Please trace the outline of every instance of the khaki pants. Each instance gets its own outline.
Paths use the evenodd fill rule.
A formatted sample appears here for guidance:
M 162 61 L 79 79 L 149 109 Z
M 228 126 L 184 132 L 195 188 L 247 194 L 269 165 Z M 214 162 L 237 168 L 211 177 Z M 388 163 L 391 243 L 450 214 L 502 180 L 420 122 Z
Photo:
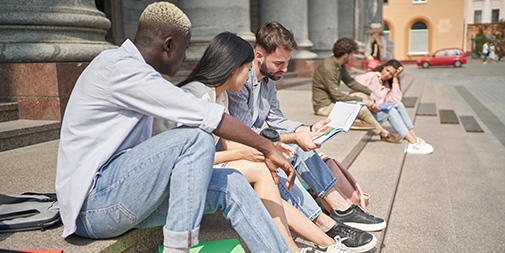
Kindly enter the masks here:
M 382 129 L 383 129 L 381 125 L 374 117 L 369 109 L 365 106 L 363 106 L 360 111 L 357 117 L 359 119 L 367 123 L 372 125 L 375 129 L 371 130 L 373 134 L 377 135 L 381 133 Z M 328 116 L 331 112 L 334 106 L 334 102 L 329 105 L 321 108 L 316 112 L 316 115 L 323 116 Z M 357 93 L 353 93 L 353 95 L 366 99 L 368 97 L 366 94 L 359 92 L 355 92 Z

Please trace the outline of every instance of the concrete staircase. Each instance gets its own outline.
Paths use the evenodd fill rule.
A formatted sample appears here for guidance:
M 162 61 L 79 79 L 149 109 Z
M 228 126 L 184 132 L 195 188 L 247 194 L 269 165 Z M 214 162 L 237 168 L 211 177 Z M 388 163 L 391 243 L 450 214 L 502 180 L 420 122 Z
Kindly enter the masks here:
M 297 77 L 295 72 L 288 72 L 283 75 L 283 78 L 276 82 L 276 86 L 278 90 L 294 88 L 304 85 L 311 84 L 312 78 L 301 77 Z
M 14 149 L 43 142 L 54 140 L 59 138 L 60 122 L 56 121 L 29 120 L 19 119 L 19 108 L 17 103 L 0 103 L 0 152 L 2 151 Z
M 56 121 L 27 120 L 19 119 L 19 108 L 17 103 L 0 103 L 0 168 L 2 172 L 0 179 L 0 193 L 13 195 L 25 192 L 55 192 L 54 183 L 56 172 L 56 164 L 59 134 L 61 123 Z M 162 244 L 163 237 L 161 228 L 133 230 L 119 237 L 106 240 L 91 240 L 75 236 L 64 239 L 60 237 L 63 230 L 62 225 L 42 231 L 31 231 L 12 233 L 0 233 L 0 251 L 5 250 L 40 249 L 64 249 L 64 253 L 129 252 L 156 252 L 157 246 Z M 200 241 L 234 238 L 239 238 L 238 234 L 234 231 L 229 221 L 224 219 L 221 212 L 204 216 L 201 226 Z M 310 78 L 297 78 L 294 73 L 288 73 L 281 83 L 283 88 L 310 83 Z M 181 80 L 190 72 L 185 72 L 178 75 L 173 81 Z M 247 249 L 243 242 L 241 244 Z
M 119 237 L 106 240 L 93 240 L 72 236 L 64 240 L 60 236 L 63 230 L 62 225 L 43 231 L 32 231 L 0 234 L 0 249 L 18 250 L 23 249 L 64 249 L 65 253 L 77 252 L 81 253 L 110 252 L 155 252 L 158 245 L 162 245 L 163 237 L 161 228 L 143 229 L 133 230 Z M 56 156 L 59 141 L 57 136 L 45 142 L 41 141 L 10 148 L 0 153 L 0 161 L 3 175 L 0 180 L 0 193 L 7 194 L 17 194 L 28 191 L 41 192 L 54 192 L 54 180 L 56 172 Z M 287 73 L 282 82 L 278 82 L 279 91 L 278 95 L 284 114 L 291 119 L 308 123 L 315 123 L 323 118 L 313 114 L 310 100 L 311 78 L 298 78 L 292 73 Z M 363 131 L 351 131 L 333 139 L 323 146 L 320 151 L 340 161 L 346 166 L 350 166 L 372 138 L 369 132 Z M 201 225 L 200 241 L 204 241 L 235 238 L 240 238 L 238 234 L 234 231 L 229 221 L 222 218 L 222 213 L 218 211 L 214 214 L 204 215 Z M 42 129 L 48 129 L 48 125 L 55 128 L 56 134 L 60 127 L 59 122 L 34 122 L 22 120 L 7 115 L 14 114 L 16 105 L 9 104 L 2 107 L 2 116 L 6 121 L 0 124 L 15 124 L 22 125 L 21 129 L 30 129 L 30 123 L 40 130 L 38 134 L 44 136 Z M 312 244 L 300 237 L 296 237 L 297 243 L 303 247 Z M 17 142 L 22 143 L 21 138 L 31 138 L 11 134 L 11 142 Z M 244 248 L 248 250 L 245 243 L 241 241 Z M 375 233 L 380 238 L 381 234 Z

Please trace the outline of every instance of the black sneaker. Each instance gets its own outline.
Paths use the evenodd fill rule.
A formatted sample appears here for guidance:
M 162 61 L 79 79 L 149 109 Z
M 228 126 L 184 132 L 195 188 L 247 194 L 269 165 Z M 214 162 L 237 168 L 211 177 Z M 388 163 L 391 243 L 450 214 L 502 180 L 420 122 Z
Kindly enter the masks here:
M 360 207 L 356 205 L 352 205 L 350 208 L 344 211 L 332 210 L 330 214 L 331 218 L 337 221 L 341 221 L 347 225 L 366 231 L 378 231 L 384 229 L 386 226 L 386 222 L 381 218 L 377 218 L 363 211 Z
M 343 222 L 336 221 L 336 224 L 328 231 L 326 233 L 329 237 L 334 238 L 338 237 L 342 238 L 342 242 L 347 248 L 353 252 L 365 252 L 370 250 L 374 248 L 376 244 L 377 240 L 375 236 L 369 233 L 356 228 L 351 227 L 342 223 Z

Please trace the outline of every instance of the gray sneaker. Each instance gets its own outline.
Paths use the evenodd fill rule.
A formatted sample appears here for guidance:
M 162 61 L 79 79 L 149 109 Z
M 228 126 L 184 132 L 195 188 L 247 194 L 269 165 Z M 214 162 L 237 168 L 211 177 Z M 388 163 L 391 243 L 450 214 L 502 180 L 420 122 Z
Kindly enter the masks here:
M 386 222 L 381 218 L 377 218 L 370 214 L 363 211 L 360 207 L 356 205 L 352 205 L 351 207 L 344 211 L 332 210 L 330 214 L 331 218 L 337 221 L 340 221 L 349 226 L 353 227 L 358 228 L 365 231 L 378 231 L 384 229 L 386 226 Z

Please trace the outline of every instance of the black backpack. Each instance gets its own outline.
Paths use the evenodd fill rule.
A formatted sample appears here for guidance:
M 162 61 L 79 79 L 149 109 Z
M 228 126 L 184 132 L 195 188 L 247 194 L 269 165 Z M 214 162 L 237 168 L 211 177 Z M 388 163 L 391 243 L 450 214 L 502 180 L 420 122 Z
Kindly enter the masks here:
M 55 193 L 34 193 L 28 192 L 20 195 L 6 195 L 0 194 L 0 233 L 15 232 L 19 231 L 34 230 L 38 229 L 43 230 L 48 227 L 55 225 L 61 222 L 59 211 L 59 207 Z

